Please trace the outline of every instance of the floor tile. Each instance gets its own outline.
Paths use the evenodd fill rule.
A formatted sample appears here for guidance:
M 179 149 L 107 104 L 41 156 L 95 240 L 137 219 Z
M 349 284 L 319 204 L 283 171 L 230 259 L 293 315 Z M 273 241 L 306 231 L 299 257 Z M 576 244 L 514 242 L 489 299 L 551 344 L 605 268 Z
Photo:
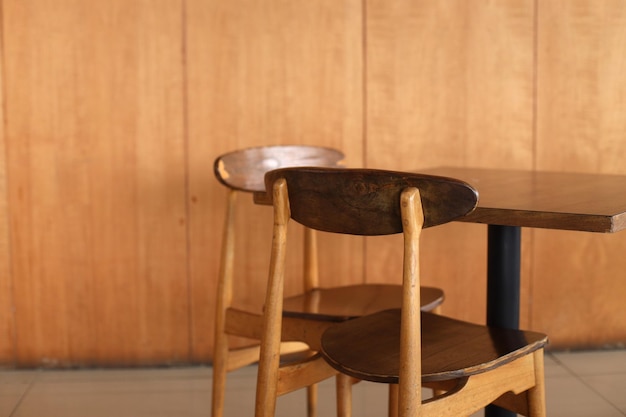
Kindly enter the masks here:
M 566 352 L 556 353 L 553 354 L 554 359 L 558 361 L 562 366 L 570 370 L 577 375 L 592 375 L 622 373 L 626 373 L 626 350 L 598 350 L 596 351 Z
M 198 416 L 205 415 L 210 406 L 210 368 L 191 368 L 153 370 L 40 371 L 31 381 L 28 395 L 22 399 L 18 409 L 11 417 L 32 417 L 37 416 L 62 417 L 87 416 L 91 417 L 126 416 L 141 417 L 146 416 Z
M 547 352 L 544 357 L 544 367 L 545 377 L 548 378 L 562 376 L 566 376 L 571 375 L 571 372 L 567 369 L 555 358 L 553 354 Z
M 576 376 L 559 376 L 546 379 L 546 403 L 547 415 L 551 417 L 589 417 L 593 416 L 612 417 L 623 417 L 623 414 L 614 406 L 610 404 L 594 390 L 587 385 Z
M 0 416 L 10 416 L 13 412 L 18 406 L 22 397 L 21 395 L 10 395 L 0 394 Z
M 19 406 L 20 402 L 24 396 L 29 390 L 34 377 L 32 376 L 37 372 L 27 372 L 5 371 L 0 370 L 0 416 L 10 416 L 13 411 Z
M 211 391 L 211 367 L 183 367 L 182 368 L 54 371 L 24 371 L 0 370 L 0 417 L 205 417 L 210 415 Z M 545 357 L 547 409 L 549 417 L 574 417 L 585 416 L 626 417 L 626 351 L 597 351 L 593 352 L 549 352 Z M 254 400 L 256 380 L 256 367 L 250 366 L 229 374 L 225 404 L 225 417 L 249 416 L 254 414 Z M 353 416 L 370 417 L 386 415 L 388 387 L 384 384 L 361 382 L 353 387 Z M 276 417 L 306 417 L 306 391 L 300 390 L 277 399 Z M 335 389 L 334 380 L 330 379 L 319 384 L 319 416 L 336 416 Z M 480 411 L 471 417 L 481 417 L 485 414 Z
M 592 388 L 603 398 L 622 412 L 626 417 L 626 373 L 620 374 L 581 376 L 582 381 Z
M 206 416 L 210 403 L 204 391 L 188 391 L 166 392 L 140 392 L 126 393 L 122 392 L 108 393 L 85 393 L 77 395 L 70 393 L 48 393 L 29 396 L 23 401 L 18 410 L 12 417 L 32 417 L 36 416 L 57 417 L 135 417 L 178 416 L 185 417 Z

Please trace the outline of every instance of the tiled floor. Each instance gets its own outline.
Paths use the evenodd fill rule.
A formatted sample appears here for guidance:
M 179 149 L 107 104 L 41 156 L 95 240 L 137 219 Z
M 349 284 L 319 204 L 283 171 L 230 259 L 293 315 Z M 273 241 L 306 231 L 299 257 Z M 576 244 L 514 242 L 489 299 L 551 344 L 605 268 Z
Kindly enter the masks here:
M 0 370 L 0 417 L 182 417 L 209 416 L 211 367 L 192 367 L 188 368 L 129 370 L 31 371 Z M 549 353 L 546 359 L 547 409 L 549 417 L 621 417 L 626 416 L 626 350 L 567 353 Z M 228 384 L 226 417 L 252 416 L 253 412 L 255 368 L 249 367 L 231 374 Z M 360 383 L 354 387 L 354 416 L 384 416 L 386 412 L 386 387 L 380 384 Z M 305 416 L 304 395 L 301 391 L 279 398 L 277 416 Z M 334 416 L 334 390 L 332 382 L 326 381 L 320 387 L 320 416 Z

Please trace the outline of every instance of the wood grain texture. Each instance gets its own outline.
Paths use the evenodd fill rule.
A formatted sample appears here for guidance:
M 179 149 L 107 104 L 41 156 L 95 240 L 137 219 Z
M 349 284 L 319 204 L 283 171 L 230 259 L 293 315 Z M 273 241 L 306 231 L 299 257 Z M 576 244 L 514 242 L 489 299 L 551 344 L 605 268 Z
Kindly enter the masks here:
M 15 326 L 14 319 L 13 276 L 11 272 L 11 258 L 10 235 L 8 212 L 9 205 L 7 188 L 9 181 L 7 177 L 6 160 L 6 142 L 4 129 L 0 129 L 0 336 L 0 365 L 6 364 L 10 365 L 14 363 L 15 353 Z M 0 76 L 0 108 L 4 108 L 4 90 L 3 81 Z M 5 127 L 4 118 L 4 111 L 0 117 L 0 125 Z M 0 54 L 0 66 L 3 62 L 3 58 Z
M 626 173 L 626 166 L 623 162 L 626 146 L 623 139 L 623 133 L 626 127 L 626 81 L 623 75 L 626 62 L 626 52 L 623 47 L 626 37 L 626 4 L 618 0 L 582 1 L 552 0 L 538 5 L 538 131 L 537 166 L 543 169 L 620 174 Z
M 626 174 L 624 132 L 626 128 L 626 79 L 623 74 L 626 67 L 626 3 L 619 1 L 605 0 L 594 2 L 552 0 L 538 3 L 538 69 L 537 168 L 545 170 L 613 174 Z M 626 235 L 622 232 L 610 236 L 569 232 L 536 231 L 532 270 L 534 293 L 532 327 L 549 333 L 554 347 L 585 347 L 622 345 L 626 338 L 626 316 L 621 313 L 626 290 L 624 249 L 626 245 Z
M 478 208 L 470 214 L 461 221 L 531 228 L 543 228 L 603 233 L 615 233 L 626 229 L 626 175 L 620 175 L 510 170 L 498 170 L 454 167 L 442 167 L 420 171 L 427 174 L 439 175 L 462 179 L 480 190 L 480 203 Z
M 405 189 L 418 189 L 423 202 L 422 207 L 425 217 L 423 228 L 441 225 L 461 217 L 472 211 L 478 198 L 478 193 L 468 183 L 444 177 L 397 171 L 358 168 L 312 167 L 280 168 L 269 172 L 265 176 L 267 188 L 283 177 L 291 187 L 289 194 L 289 206 L 292 219 L 308 227 L 325 232 L 355 235 L 375 236 L 401 233 L 403 224 L 400 215 L 400 196 Z
M 214 292 L 218 268 L 219 233 L 225 208 L 225 189 L 214 179 L 212 161 L 221 153 L 249 146 L 280 144 L 311 144 L 333 147 L 347 152 L 346 165 L 362 166 L 363 105 L 362 78 L 362 5 L 360 0 L 300 2 L 286 0 L 252 1 L 191 0 L 187 3 L 188 101 L 190 213 L 192 222 L 190 228 L 191 308 L 193 359 L 209 360 L 212 348 Z M 259 309 L 267 277 L 271 231 L 271 208 L 252 205 L 252 199 L 241 198 L 238 204 L 237 234 L 248 236 L 237 243 L 236 252 L 245 256 L 237 265 L 236 275 L 239 288 L 234 290 L 242 295 L 241 307 Z M 362 253 L 361 247 L 320 235 L 320 258 L 326 261 L 322 276 L 322 286 L 332 270 L 331 280 L 339 275 L 338 281 L 348 283 L 362 280 L 362 265 L 358 254 L 349 265 L 341 260 L 349 258 L 348 254 Z M 300 243 L 293 246 L 288 269 L 292 274 L 300 271 Z M 300 229 L 292 227 L 290 241 L 301 242 Z M 301 290 L 287 286 L 286 295 Z M 337 265 L 344 265 L 339 271 L 332 268 Z
M 11 58 L 5 64 L 8 166 L 10 189 L 14 287 L 16 311 L 17 361 L 20 365 L 56 366 L 102 364 L 138 364 L 187 361 L 188 352 L 188 301 L 186 248 L 185 175 L 182 101 L 181 2 L 165 0 L 153 2 L 119 0 L 99 3 L 62 0 L 46 3 L 19 0 L 3 2 L 5 55 Z
M 310 319 L 319 319 L 335 321 L 343 321 L 400 306 L 399 302 L 402 297 L 402 288 L 398 285 L 374 284 L 363 284 L 332 288 L 317 289 L 305 294 L 286 298 L 283 305 L 283 312 L 284 316 L 302 317 Z M 445 294 L 439 288 L 429 287 L 420 287 L 420 299 L 423 311 L 432 311 L 441 305 Z
M 625 174 L 626 82 L 624 78 L 626 7 L 621 0 L 513 0 L 502 2 L 479 0 L 323 0 L 314 2 L 233 0 L 113 1 L 97 3 L 74 0 L 3 0 L 3 129 L 0 136 L 0 222 L 0 269 L 0 353 L 0 362 L 27 364 L 178 362 L 211 360 L 213 300 L 225 191 L 213 178 L 212 162 L 219 153 L 247 146 L 286 143 L 326 145 L 344 150 L 347 166 L 413 170 L 444 165 Z M 549 333 L 554 346 L 598 346 L 624 342 L 626 324 L 619 314 L 624 287 L 622 254 L 626 237 L 524 229 L 522 243 L 522 325 Z M 476 322 L 484 320 L 486 237 L 485 226 L 455 223 L 424 232 L 424 284 L 442 286 L 447 295 L 444 312 Z M 321 235 L 320 244 L 329 269 L 320 275 L 343 282 L 392 282 L 401 270 L 393 239 L 381 244 L 367 241 L 355 245 Z M 271 230 L 271 211 L 241 199 L 241 218 L 258 218 L 259 227 L 243 221 L 237 226 L 251 238 L 239 243 L 238 252 L 254 253 L 238 265 L 240 276 L 262 271 L 240 281 L 244 306 L 261 306 L 257 294 L 266 278 Z M 289 270 L 299 270 L 297 256 Z M 554 292 L 567 295 L 557 301 Z
M 368 131 L 367 164 L 384 168 L 409 169 L 450 164 L 478 166 L 530 168 L 532 160 L 533 40 L 533 1 L 492 2 L 478 1 L 411 1 L 407 0 L 383 1 L 368 1 L 366 42 L 367 64 L 367 123 Z
M 422 337 L 422 382 L 449 380 L 488 371 L 545 346 L 547 339 L 545 335 L 534 332 L 500 328 L 494 328 L 456 320 L 440 315 L 429 313 L 421 313 Z M 322 336 L 322 353 L 340 371 L 356 378 L 383 383 L 398 383 L 400 346 L 401 313 L 399 309 L 391 309 L 341 323 L 331 327 Z M 355 344 L 353 340 L 368 341 L 363 343 Z M 373 338 L 374 334 L 380 334 L 381 338 Z
M 372 0 L 367 3 L 366 57 L 367 67 L 367 124 L 366 163 L 368 167 L 411 170 L 443 165 L 530 169 L 533 163 L 533 79 L 534 1 L 487 2 L 483 1 L 422 1 L 404 0 L 384 1 Z M 445 314 L 480 322 L 484 320 L 486 261 L 486 231 L 479 226 L 452 224 L 424 232 L 423 283 L 442 287 L 446 291 Z M 387 282 L 393 276 L 400 277 L 400 260 L 391 238 L 383 243 L 368 239 L 366 257 L 371 260 L 367 280 Z M 528 286 L 528 279 L 523 276 L 523 286 Z
M 214 174 L 217 180 L 227 187 L 237 190 L 253 193 L 256 202 L 256 194 L 266 194 L 265 174 L 271 170 L 289 166 L 343 166 L 344 154 L 339 150 L 325 147 L 296 145 L 279 146 L 269 146 L 251 147 L 226 153 L 215 160 L 214 169 Z M 269 200 L 271 205 L 271 193 L 267 193 Z

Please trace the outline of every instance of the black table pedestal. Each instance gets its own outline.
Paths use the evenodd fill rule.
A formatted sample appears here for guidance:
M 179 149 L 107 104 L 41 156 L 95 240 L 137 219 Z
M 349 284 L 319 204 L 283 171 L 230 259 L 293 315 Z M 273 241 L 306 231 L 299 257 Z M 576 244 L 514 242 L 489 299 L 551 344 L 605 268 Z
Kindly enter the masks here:
M 487 324 L 493 326 L 519 329 L 520 289 L 521 231 L 521 227 L 511 226 L 488 225 L 488 260 L 487 283 Z M 496 406 L 491 405 L 486 408 L 484 417 L 513 417 L 517 414 Z

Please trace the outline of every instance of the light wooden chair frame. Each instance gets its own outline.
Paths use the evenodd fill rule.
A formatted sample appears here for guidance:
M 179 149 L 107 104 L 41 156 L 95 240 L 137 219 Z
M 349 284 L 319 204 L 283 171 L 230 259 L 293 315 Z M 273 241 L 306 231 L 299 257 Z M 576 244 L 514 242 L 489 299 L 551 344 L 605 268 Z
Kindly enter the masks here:
M 233 296 L 236 234 L 235 229 L 237 198 L 240 194 L 265 193 L 265 186 L 263 174 L 271 169 L 286 166 L 314 165 L 319 166 L 342 166 L 345 156 L 341 151 L 331 148 L 303 145 L 274 145 L 240 149 L 217 157 L 214 166 L 215 175 L 227 188 L 226 206 L 222 238 L 220 266 L 216 296 L 213 362 L 211 416 L 222 417 L 224 413 L 227 373 L 259 361 L 260 345 L 230 348 L 228 334 L 260 340 L 263 326 L 261 314 L 242 310 L 233 307 Z M 305 291 L 319 286 L 318 256 L 316 231 L 305 227 L 303 249 L 303 284 Z M 258 178 L 249 178 L 246 174 L 239 178 L 231 178 L 232 173 L 227 171 L 223 161 L 233 154 L 243 155 L 252 164 L 260 164 Z M 314 417 L 317 413 L 318 388 L 316 384 L 307 385 L 307 416 Z M 302 343 L 284 342 L 280 350 L 284 354 L 304 351 Z M 317 331 L 310 333 L 315 335 L 309 343 L 316 341 L 319 348 L 319 338 L 323 329 L 323 323 L 309 322 L 306 326 Z M 295 318 L 288 321 L 295 322 Z
M 274 209 L 274 227 L 271 259 L 266 298 L 255 408 L 255 417 L 269 417 L 274 416 L 277 396 L 326 378 L 337 372 L 344 376 L 340 379 L 349 387 L 349 378 L 368 379 L 362 372 L 352 372 L 352 368 L 333 362 L 326 352 L 327 339 L 343 327 L 352 328 L 379 316 L 398 313 L 398 328 L 400 361 L 391 361 L 400 371 L 395 375 L 385 374 L 392 388 L 388 414 L 403 417 L 453 417 L 470 414 L 492 403 L 531 417 L 545 417 L 545 395 L 543 357 L 547 337 L 538 333 L 492 329 L 421 312 L 419 261 L 420 236 L 424 225 L 432 226 L 458 218 L 468 210 L 447 220 L 425 218 L 419 186 L 407 186 L 401 192 L 398 201 L 401 213 L 401 229 L 390 233 L 404 233 L 403 297 L 401 309 L 384 311 L 327 327 L 322 337 L 320 353 L 296 365 L 282 366 L 279 359 L 279 344 L 290 337 L 300 338 L 304 335 L 290 334 L 282 310 L 287 242 L 287 226 L 291 218 L 301 221 L 292 212 L 292 203 L 286 173 L 307 171 L 322 172 L 338 171 L 333 169 L 302 168 L 273 171 L 267 174 L 268 188 L 272 190 Z M 490 362 L 482 362 L 459 370 L 447 371 L 430 377 L 423 384 L 422 361 L 422 335 L 422 320 L 423 314 L 448 325 L 457 321 L 463 329 L 476 328 L 490 341 L 492 330 L 503 336 L 502 340 L 527 336 L 531 339 Z M 316 228 L 325 213 L 317 207 L 307 208 L 308 213 L 303 223 L 307 227 Z M 347 346 L 354 346 L 354 340 L 364 341 L 363 335 L 372 329 L 368 326 L 363 326 L 365 333 L 344 334 Z M 351 413 L 350 403 L 340 408 L 345 399 L 338 399 L 340 405 L 337 411 L 345 417 Z M 435 390 L 434 398 L 422 399 L 422 386 Z M 373 173 L 377 170 L 343 170 L 339 175 L 349 175 L 356 171 Z M 351 233 L 342 225 L 323 230 L 334 232 L 333 228 L 341 229 L 341 233 Z M 430 190 L 425 199 L 439 199 Z M 374 357 L 366 349 L 365 362 Z M 303 191 L 296 184 L 291 194 Z M 300 211 L 304 205 L 298 201 L 294 207 Z M 333 186 L 332 177 L 319 180 L 328 180 Z M 310 194 L 315 194 L 320 190 L 314 189 Z M 428 207 L 432 211 L 432 200 Z

